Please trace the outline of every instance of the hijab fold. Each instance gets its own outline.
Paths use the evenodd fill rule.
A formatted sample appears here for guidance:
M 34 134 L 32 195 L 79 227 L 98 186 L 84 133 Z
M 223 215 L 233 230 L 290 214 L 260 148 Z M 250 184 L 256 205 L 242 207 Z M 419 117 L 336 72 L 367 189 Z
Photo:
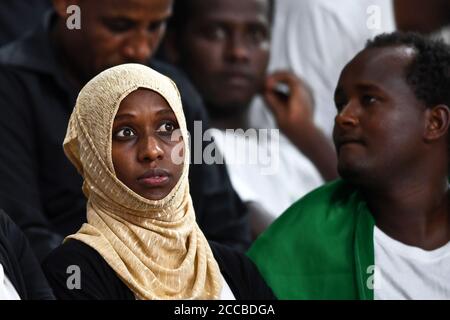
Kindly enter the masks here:
M 87 221 L 77 233 L 66 238 L 79 240 L 95 249 L 134 293 L 137 299 L 218 299 L 222 286 L 222 279 L 219 268 L 207 241 L 196 223 L 188 182 L 189 158 L 188 134 L 179 92 L 172 80 L 143 65 L 133 64 L 125 64 L 104 71 L 89 82 L 81 91 L 70 119 L 64 143 L 64 150 L 67 156 L 84 178 L 83 191 L 87 198 Z M 176 185 L 165 198 L 155 201 L 144 198 L 132 191 L 117 178 L 112 161 L 112 127 L 115 116 L 123 99 L 140 88 L 154 91 L 161 95 L 172 109 L 179 124 L 184 145 L 184 163 L 182 175 Z

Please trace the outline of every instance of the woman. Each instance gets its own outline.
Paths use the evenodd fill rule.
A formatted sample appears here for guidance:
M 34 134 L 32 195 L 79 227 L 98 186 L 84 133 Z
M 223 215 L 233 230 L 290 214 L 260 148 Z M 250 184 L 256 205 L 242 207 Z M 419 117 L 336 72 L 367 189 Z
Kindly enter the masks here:
M 82 89 L 71 117 L 64 145 L 65 153 L 84 178 L 83 190 L 87 198 L 87 223 L 75 234 L 68 237 L 64 244 L 51 253 L 44 264 L 44 269 L 57 297 L 63 299 L 254 299 L 275 298 L 263 281 L 254 265 L 244 256 L 216 244 L 210 246 L 196 223 L 188 183 L 189 155 L 188 134 L 178 90 L 171 80 L 147 67 L 135 64 L 126 64 L 106 70 L 92 80 Z

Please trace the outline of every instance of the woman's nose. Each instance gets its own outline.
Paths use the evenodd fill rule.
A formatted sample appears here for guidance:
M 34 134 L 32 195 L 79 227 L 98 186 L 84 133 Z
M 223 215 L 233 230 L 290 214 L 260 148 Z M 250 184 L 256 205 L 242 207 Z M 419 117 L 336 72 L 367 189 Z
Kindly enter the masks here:
M 146 162 L 151 162 L 156 160 L 160 160 L 162 159 L 164 155 L 164 151 L 160 144 L 160 142 L 154 137 L 147 137 L 140 142 L 139 149 L 139 153 L 138 155 L 139 161 Z

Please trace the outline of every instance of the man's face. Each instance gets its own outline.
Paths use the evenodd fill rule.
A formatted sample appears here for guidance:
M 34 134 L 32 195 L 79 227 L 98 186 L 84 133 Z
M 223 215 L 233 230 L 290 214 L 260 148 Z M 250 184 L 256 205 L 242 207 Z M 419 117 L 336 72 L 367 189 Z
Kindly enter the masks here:
M 110 67 L 125 63 L 147 63 L 157 47 L 165 31 L 166 20 L 171 16 L 173 0 L 82 0 L 78 2 L 81 9 L 81 30 L 73 31 L 78 33 L 74 38 L 76 42 L 75 46 L 78 51 L 73 53 L 85 77 L 89 78 Z
M 401 46 L 365 50 L 356 56 L 344 69 L 339 80 L 335 94 L 335 101 L 338 111 L 335 121 L 334 134 L 334 140 L 338 156 L 338 170 L 341 176 L 350 181 L 369 184 L 380 179 L 392 178 L 397 174 L 403 174 L 416 159 L 420 158 L 420 154 L 424 152 L 423 143 L 423 137 L 425 126 L 425 105 L 417 99 L 412 89 L 405 80 L 406 68 L 414 56 L 414 51 L 410 48 Z
M 185 69 L 210 108 L 215 108 L 210 112 L 229 112 L 247 107 L 256 93 L 262 88 L 269 57 L 270 34 L 269 1 L 265 0 L 244 0 L 240 1 L 218 0 L 197 0 L 192 6 L 193 16 L 189 18 L 185 29 L 177 36 L 181 43 L 177 44 L 180 51 L 180 63 Z

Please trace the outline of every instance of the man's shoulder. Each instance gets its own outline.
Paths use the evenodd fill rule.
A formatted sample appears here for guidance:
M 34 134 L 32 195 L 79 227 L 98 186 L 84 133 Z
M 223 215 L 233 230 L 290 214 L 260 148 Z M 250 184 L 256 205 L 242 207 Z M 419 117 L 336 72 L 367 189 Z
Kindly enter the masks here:
M 22 62 L 28 58 L 24 56 L 22 51 L 18 51 L 14 46 L 14 43 L 0 49 L 0 79 L 2 86 L 12 86 L 18 83 L 25 83 L 30 80 L 33 83 L 35 83 L 46 73 L 41 70 L 32 66 L 32 59 L 31 59 L 25 63 Z M 20 59 L 14 57 L 18 56 L 22 56 Z M 35 65 L 38 62 L 34 62 Z
M 9 65 L 13 63 L 15 58 L 14 59 L 15 56 L 18 52 L 20 45 L 20 43 L 14 42 L 12 42 L 0 48 L 0 64 L 5 65 Z
M 24 245 L 25 237 L 22 232 L 20 228 L 16 225 L 6 212 L 0 209 L 0 242 L 3 247 L 8 249 L 11 253 L 16 254 L 20 254 Z
M 39 90 L 34 90 L 40 87 L 46 80 L 40 74 L 31 72 L 18 66 L 8 65 L 2 64 L 0 61 L 0 101 L 1 107 L 4 112 L 4 116 L 5 120 L 10 121 L 11 112 L 20 119 L 24 120 L 24 113 L 29 115 L 29 111 L 33 109 L 35 105 L 39 103 L 43 99 L 35 99 L 36 94 L 40 94 Z
M 0 64 L 2 71 L 5 69 L 20 75 L 33 75 L 48 74 L 52 73 L 51 69 L 55 66 L 54 58 L 52 46 L 48 38 L 48 34 L 40 28 L 36 27 L 36 29 L 32 30 L 20 38 L 0 48 Z
M 345 207 L 351 205 L 352 201 L 358 193 L 356 188 L 344 181 L 339 179 L 319 187 L 298 200 L 282 214 L 278 220 L 288 220 L 288 224 L 292 223 L 291 219 L 306 218 L 322 218 L 330 212 L 338 207 Z
M 31 52 L 33 49 L 33 44 L 29 43 L 33 39 L 23 38 L 0 48 L 0 98 L 3 101 L 10 98 L 14 103 L 14 109 L 19 105 L 23 105 L 28 111 L 27 103 L 38 104 L 50 94 L 55 91 L 54 88 L 57 81 L 55 73 L 57 66 L 51 62 L 50 57 L 43 57 L 43 53 L 35 52 Z M 45 95 L 42 90 L 47 90 Z
M 297 201 L 282 214 L 257 240 L 252 247 L 251 251 L 258 251 L 260 247 L 273 247 L 273 243 L 292 243 L 314 241 L 319 237 L 332 237 L 332 233 L 339 228 L 344 234 L 344 229 L 350 231 L 354 225 L 352 217 L 357 216 L 354 214 L 361 200 L 358 190 L 343 180 L 337 180 L 324 185 L 316 189 Z
M 182 85 L 190 85 L 189 81 L 186 75 L 179 69 L 175 66 L 157 59 L 152 59 L 150 62 L 150 67 L 162 74 L 172 79 L 176 84 L 180 83 L 180 87 Z
M 356 189 L 343 181 L 339 180 L 325 185 L 313 191 L 295 203 L 262 234 L 251 247 L 247 254 L 256 265 L 268 284 L 280 299 L 302 299 L 314 297 L 316 298 L 325 293 L 318 289 L 326 283 L 327 279 L 334 283 L 347 282 L 353 259 L 352 249 L 354 241 L 355 227 L 358 215 L 354 214 L 358 209 L 361 200 Z M 329 278 L 321 277 L 326 274 Z
M 5 235 L 9 233 L 9 231 L 13 225 L 13 223 L 10 217 L 0 208 L 0 233 L 3 235 Z

